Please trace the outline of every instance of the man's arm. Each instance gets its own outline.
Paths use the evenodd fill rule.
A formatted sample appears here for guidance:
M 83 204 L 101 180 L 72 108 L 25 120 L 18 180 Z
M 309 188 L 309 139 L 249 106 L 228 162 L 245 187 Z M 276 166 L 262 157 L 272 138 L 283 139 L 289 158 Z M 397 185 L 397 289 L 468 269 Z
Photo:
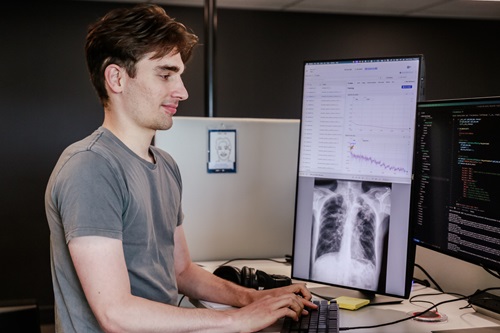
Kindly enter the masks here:
M 261 327 L 266 327 L 285 315 L 295 318 L 303 313 L 304 306 L 316 308 L 316 306 L 310 301 L 311 295 L 304 284 L 294 284 L 285 287 L 259 291 L 251 288 L 246 288 L 218 277 L 195 264 L 191 261 L 184 233 L 183 226 L 176 227 L 175 238 L 175 248 L 174 253 L 177 282 L 179 288 L 179 292 L 190 297 L 240 307 L 252 307 L 248 312 L 249 317 L 248 320 L 257 322 L 259 317 L 269 324 Z M 286 308 L 283 315 L 283 310 L 278 305 L 282 299 L 290 298 L 289 302 L 299 302 L 298 308 L 294 307 L 295 313 Z M 253 307 L 260 307 L 261 313 L 257 314 Z M 276 302 L 276 304 L 269 304 L 263 305 L 265 299 L 268 303 Z M 242 308 L 243 313 L 247 308 Z M 276 314 L 281 313 L 280 317 Z
M 177 281 L 180 293 L 198 299 L 226 304 L 238 307 L 242 307 L 266 296 L 278 296 L 283 294 L 292 293 L 299 295 L 305 300 L 311 300 L 311 293 L 305 288 L 305 284 L 295 284 L 286 287 L 268 290 L 260 291 L 250 288 L 246 288 L 216 276 L 195 264 L 191 261 L 182 226 L 178 226 L 175 235 L 175 247 L 174 254 L 176 267 Z M 309 302 L 304 305 L 312 306 Z
M 121 241 L 109 238 L 96 236 L 86 236 L 72 239 L 69 243 L 69 248 L 74 265 L 89 304 L 99 323 L 105 332 L 196 332 L 200 331 L 209 332 L 220 332 L 253 331 L 270 325 L 277 319 L 286 315 L 295 317 L 302 309 L 302 304 L 292 295 L 275 299 L 270 297 L 260 302 L 261 306 L 253 305 L 242 310 L 222 311 L 203 309 L 191 309 L 181 308 L 152 301 L 132 295 L 126 266 Z M 264 319 L 258 317 L 264 313 L 264 309 L 273 315 L 266 315 Z
M 195 309 L 191 311 L 133 296 L 130 291 L 131 289 L 121 243 L 119 240 L 95 236 L 73 238 L 69 244 L 70 253 L 85 294 L 90 306 L 103 330 L 107 332 L 162 332 L 177 331 L 193 332 L 205 330 L 210 332 L 210 326 L 213 322 L 213 332 L 223 332 L 222 326 L 230 326 L 231 320 L 230 316 L 214 311 L 202 311 L 202 309 Z

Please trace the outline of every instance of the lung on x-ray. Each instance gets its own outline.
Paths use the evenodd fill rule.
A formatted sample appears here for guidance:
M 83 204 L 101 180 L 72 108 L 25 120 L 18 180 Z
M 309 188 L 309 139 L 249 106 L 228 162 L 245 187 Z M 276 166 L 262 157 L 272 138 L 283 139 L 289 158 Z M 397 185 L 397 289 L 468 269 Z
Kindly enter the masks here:
M 387 263 L 383 262 L 384 254 L 387 250 L 390 217 L 391 195 L 391 183 L 381 183 L 357 181 L 347 181 L 331 179 L 316 179 L 314 186 L 313 205 L 312 256 L 311 279 L 341 285 L 368 290 L 377 290 L 378 285 L 385 282 L 385 267 Z

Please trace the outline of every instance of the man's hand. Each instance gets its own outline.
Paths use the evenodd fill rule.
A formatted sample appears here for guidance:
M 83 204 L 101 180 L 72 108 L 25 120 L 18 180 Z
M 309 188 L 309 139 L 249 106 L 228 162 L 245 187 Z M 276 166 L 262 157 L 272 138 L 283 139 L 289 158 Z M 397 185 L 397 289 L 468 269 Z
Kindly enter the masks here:
M 252 293 L 252 302 L 257 300 L 266 296 L 272 296 L 276 297 L 277 296 L 289 294 L 291 293 L 296 295 L 301 296 L 303 305 L 309 307 L 316 309 L 316 306 L 311 302 L 307 302 L 311 300 L 312 296 L 310 292 L 306 287 L 305 283 L 295 283 L 288 286 L 277 288 L 256 291 L 256 292 Z
M 271 325 L 277 320 L 286 316 L 296 320 L 302 315 L 308 315 L 306 308 L 311 308 L 316 309 L 318 306 L 311 302 L 312 295 L 303 283 L 277 288 L 255 291 L 252 294 L 253 302 L 240 309 L 235 311 L 234 316 L 236 316 L 235 321 L 237 331 L 252 332 L 257 331 Z
M 288 286 L 272 289 L 264 290 L 261 292 L 267 293 L 273 295 L 284 294 L 289 293 L 293 293 L 303 297 L 304 299 L 309 300 L 313 297 L 312 296 L 310 292 L 306 287 L 305 283 L 295 283 Z
M 254 302 L 238 310 L 231 310 L 234 320 L 236 330 L 241 332 L 255 332 L 271 325 L 279 319 L 286 316 L 298 320 L 299 316 L 308 314 L 304 307 L 316 308 L 316 305 L 303 297 L 296 294 L 296 292 L 300 292 L 303 288 L 299 287 L 292 288 L 292 286 L 287 286 L 270 290 L 279 291 L 277 296 L 266 295 Z

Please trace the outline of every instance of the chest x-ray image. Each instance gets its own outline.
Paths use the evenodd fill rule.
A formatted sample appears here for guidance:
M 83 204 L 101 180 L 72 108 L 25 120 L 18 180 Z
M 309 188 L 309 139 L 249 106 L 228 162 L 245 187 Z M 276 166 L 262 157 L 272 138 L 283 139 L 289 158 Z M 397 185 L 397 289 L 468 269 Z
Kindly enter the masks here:
M 320 280 L 327 283 L 350 286 L 366 290 L 377 290 L 379 283 L 384 283 L 381 279 L 381 271 L 385 271 L 384 253 L 387 249 L 391 202 L 391 185 L 387 183 L 380 183 L 357 181 L 347 181 L 328 179 L 316 179 L 314 187 L 313 209 L 312 256 L 311 278 L 316 281 Z M 329 277 L 326 282 L 324 277 Z

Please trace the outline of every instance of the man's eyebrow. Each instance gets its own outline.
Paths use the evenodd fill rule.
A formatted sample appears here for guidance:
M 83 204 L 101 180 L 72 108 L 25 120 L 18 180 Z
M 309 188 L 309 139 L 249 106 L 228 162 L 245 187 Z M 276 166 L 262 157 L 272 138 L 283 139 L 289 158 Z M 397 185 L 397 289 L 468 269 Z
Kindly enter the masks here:
M 160 71 L 171 71 L 176 72 L 176 73 L 180 71 L 180 68 L 178 66 L 172 65 L 171 66 L 167 65 L 163 65 L 161 66 L 157 66 L 156 69 Z

